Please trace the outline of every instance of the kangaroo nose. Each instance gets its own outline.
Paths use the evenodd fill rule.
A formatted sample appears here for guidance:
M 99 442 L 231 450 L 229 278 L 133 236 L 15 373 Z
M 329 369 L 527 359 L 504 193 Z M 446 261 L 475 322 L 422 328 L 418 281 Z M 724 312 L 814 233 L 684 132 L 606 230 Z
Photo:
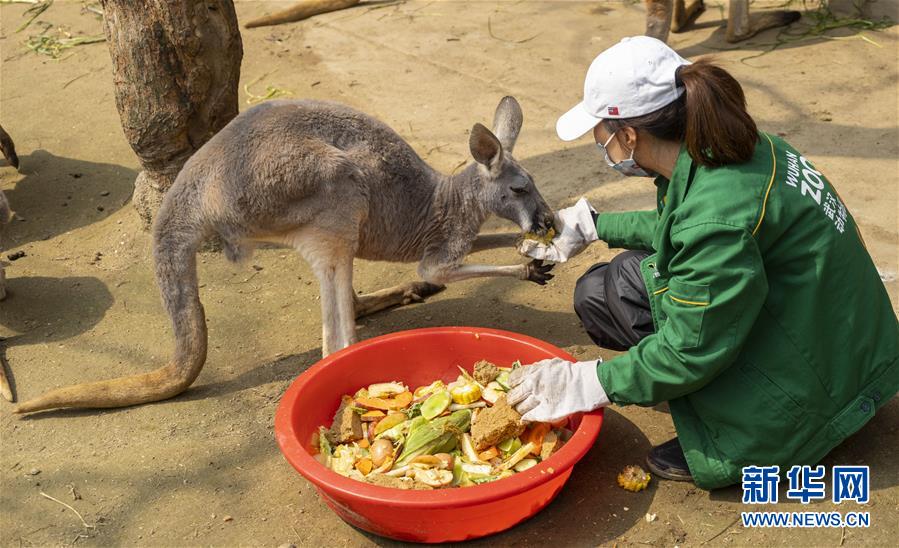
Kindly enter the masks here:
M 538 233 L 545 234 L 554 224 L 554 217 L 551 212 L 544 212 L 538 215 L 535 224 Z

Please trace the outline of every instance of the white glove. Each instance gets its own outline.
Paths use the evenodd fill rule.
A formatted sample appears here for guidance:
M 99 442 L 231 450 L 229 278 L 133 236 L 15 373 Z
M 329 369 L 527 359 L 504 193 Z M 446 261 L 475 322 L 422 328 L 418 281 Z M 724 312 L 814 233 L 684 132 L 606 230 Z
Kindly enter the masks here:
M 581 198 L 574 206 L 557 211 L 555 218 L 555 225 L 560 232 L 548 245 L 532 240 L 524 240 L 519 247 L 520 254 L 536 259 L 557 262 L 565 262 L 585 249 L 588 244 L 598 239 L 595 223 L 592 215 L 595 211 L 589 204 L 585 198 Z
M 599 360 L 583 362 L 571 362 L 558 358 L 553 358 L 516 369 L 510 374 L 509 381 L 510 391 L 507 396 L 507 400 L 522 416 L 522 420 L 529 422 L 553 422 L 574 413 L 590 411 L 609 405 L 610 401 L 598 378 L 597 367 Z

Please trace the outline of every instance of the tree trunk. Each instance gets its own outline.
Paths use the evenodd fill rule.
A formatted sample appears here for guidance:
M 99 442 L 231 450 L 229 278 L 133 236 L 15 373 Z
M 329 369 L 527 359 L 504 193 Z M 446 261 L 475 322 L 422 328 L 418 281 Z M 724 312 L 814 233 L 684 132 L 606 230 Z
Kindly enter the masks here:
M 143 167 L 135 182 L 133 201 L 146 229 L 150 226 L 163 196 L 188 158 L 238 113 L 238 83 L 243 49 L 236 14 L 231 0 L 101 0 L 104 12 L 105 30 L 113 65 L 116 102 L 125 135 Z

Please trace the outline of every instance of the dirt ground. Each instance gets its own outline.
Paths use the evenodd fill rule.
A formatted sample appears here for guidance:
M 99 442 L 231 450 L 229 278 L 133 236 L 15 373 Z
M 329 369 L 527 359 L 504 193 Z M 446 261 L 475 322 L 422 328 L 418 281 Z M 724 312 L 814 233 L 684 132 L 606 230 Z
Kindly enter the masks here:
M 307 266 L 291 252 L 264 249 L 247 265 L 231 266 L 217 253 L 201 256 L 200 275 L 210 334 L 208 364 L 192 389 L 174 401 L 106 412 L 55 412 L 19 419 L 0 401 L 0 543 L 4 546 L 57 545 L 267 545 L 369 546 L 394 544 L 350 527 L 337 518 L 280 455 L 272 434 L 274 409 L 287 385 L 320 356 L 318 288 Z M 553 206 L 562 207 L 585 195 L 602 211 L 653 207 L 654 188 L 648 180 L 623 180 L 606 167 L 591 142 L 561 143 L 553 132 L 556 117 L 580 98 L 583 74 L 594 55 L 624 36 L 642 33 L 644 10 L 640 4 L 601 2 L 408 1 L 365 6 L 290 25 L 245 31 L 240 104 L 272 84 L 294 96 L 342 100 L 392 124 L 434 166 L 449 172 L 467 159 L 467 132 L 474 122 L 488 123 L 499 98 L 512 93 L 522 103 L 526 121 L 516 152 Z M 170 351 L 170 329 L 151 274 L 148 234 L 142 233 L 129 200 L 138 163 L 123 136 L 114 102 L 109 55 L 105 44 L 79 45 L 58 61 L 28 51 L 22 43 L 34 28 L 16 34 L 25 5 L 1 6 L 2 124 L 17 142 L 22 171 L 1 167 L 2 187 L 18 216 L 4 236 L 5 253 L 26 252 L 8 267 L 10 298 L 0 305 L 0 331 L 18 395 L 24 400 L 61 385 L 145 371 L 161 364 Z M 865 33 L 870 42 L 840 30 L 740 62 L 769 48 L 776 31 L 735 47 L 727 44 L 719 27 L 723 13 L 711 5 L 694 31 L 672 36 L 669 42 L 688 58 L 712 53 L 741 80 L 759 127 L 785 136 L 835 182 L 861 229 L 897 308 L 899 125 L 897 121 L 897 28 Z M 708 493 L 681 483 L 656 482 L 638 495 L 617 488 L 614 475 L 626 464 L 641 463 L 647 450 L 675 434 L 670 417 L 660 408 L 611 408 L 599 439 L 557 499 L 535 518 L 478 544 L 519 545 L 892 545 L 899 536 L 899 401 L 894 399 L 863 429 L 828 456 L 823 464 L 869 464 L 872 476 L 871 529 L 743 529 L 738 522 L 741 491 L 736 487 Z M 457 284 L 427 302 L 364 319 L 360 338 L 416 327 L 448 325 L 492 326 L 526 333 L 555 343 L 582 358 L 615 355 L 595 348 L 580 327 L 570 304 L 575 280 L 588 266 L 617 252 L 599 243 L 558 270 L 546 288 L 509 280 L 475 280 Z M 102 33 L 100 21 L 77 2 L 58 1 L 38 19 L 83 36 Z M 357 262 L 356 289 L 365 292 L 413 278 L 415 266 Z M 243 22 L 290 2 L 237 2 L 238 15 Z M 521 261 L 512 249 L 479 254 L 473 260 L 497 264 Z M 884 0 L 868 6 L 869 14 L 897 16 L 897 1 Z M 85 519 L 47 498 L 41 492 L 73 506 Z M 491 220 L 486 231 L 515 229 Z M 800 509 L 832 510 L 830 501 Z M 780 503 L 779 510 L 798 510 L 800 504 Z M 848 14 L 848 1 L 835 6 Z

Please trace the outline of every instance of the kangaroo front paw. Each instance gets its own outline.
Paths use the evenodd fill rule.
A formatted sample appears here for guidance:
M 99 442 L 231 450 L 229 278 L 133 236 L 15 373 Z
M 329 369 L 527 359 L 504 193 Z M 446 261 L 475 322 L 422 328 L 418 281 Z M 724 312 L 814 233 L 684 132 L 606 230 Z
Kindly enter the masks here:
M 444 290 L 447 287 L 443 285 L 432 284 L 427 282 L 413 282 L 403 293 L 402 305 L 407 305 L 413 303 L 418 303 L 422 302 L 427 298 Z
M 554 275 L 550 273 L 554 265 L 553 263 L 544 263 L 540 260 L 534 260 L 526 265 L 526 280 L 531 281 L 540 285 L 545 285 L 549 280 L 553 279 Z

